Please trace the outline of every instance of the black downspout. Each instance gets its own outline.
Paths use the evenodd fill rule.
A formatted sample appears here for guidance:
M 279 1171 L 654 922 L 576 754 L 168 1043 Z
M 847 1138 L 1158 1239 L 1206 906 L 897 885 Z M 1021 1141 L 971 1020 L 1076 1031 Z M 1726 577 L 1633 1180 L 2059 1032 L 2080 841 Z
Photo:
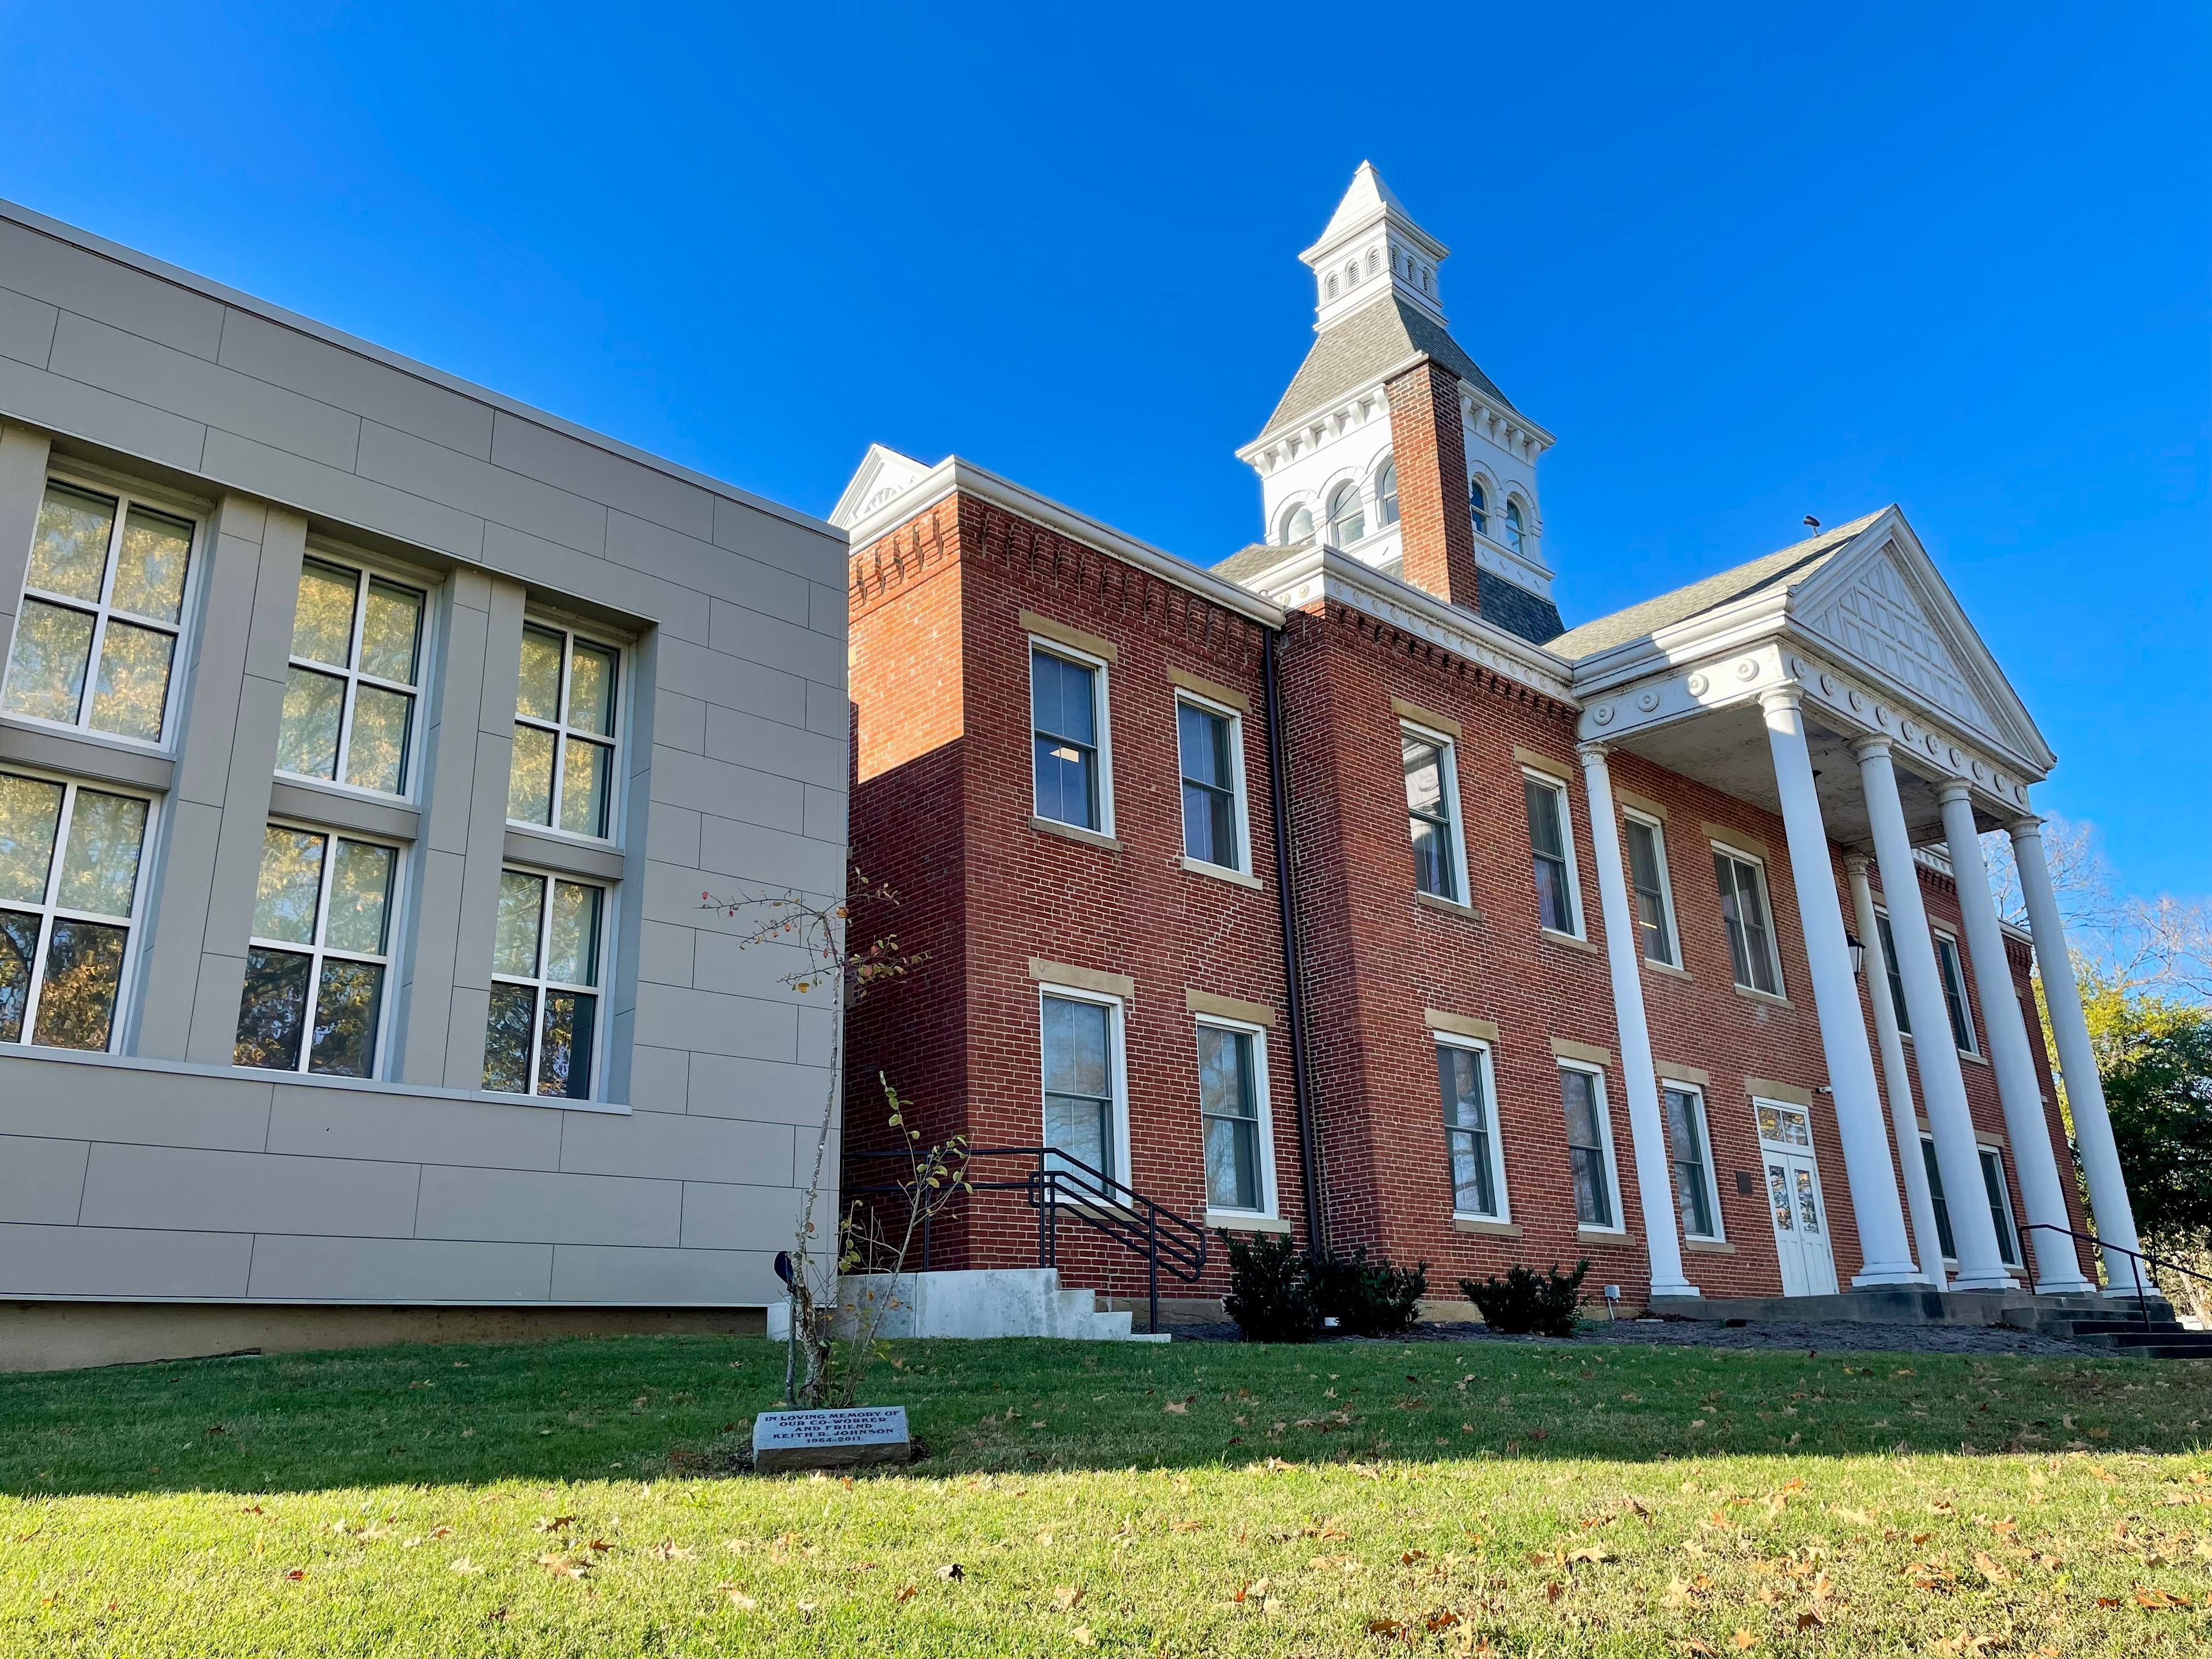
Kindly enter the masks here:
M 1302 1007 L 1300 962 L 1291 882 L 1291 870 L 1287 811 L 1286 764 L 1278 672 L 1278 631 L 1270 628 L 1265 635 L 1263 651 L 1264 710 L 1269 752 L 1270 796 L 1294 1092 L 1301 1152 L 1301 1184 L 1308 1224 L 1310 1253 L 1318 1257 L 1327 1249 L 1327 1225 L 1319 1195 L 1316 1143 Z

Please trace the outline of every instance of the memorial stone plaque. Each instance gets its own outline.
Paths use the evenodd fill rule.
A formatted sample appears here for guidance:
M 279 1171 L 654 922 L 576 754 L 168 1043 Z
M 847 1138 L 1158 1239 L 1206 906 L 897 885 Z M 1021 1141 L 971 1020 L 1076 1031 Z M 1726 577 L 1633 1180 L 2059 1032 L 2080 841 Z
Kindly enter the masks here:
M 912 1452 L 905 1408 L 894 1407 L 771 1412 L 763 1413 L 755 1419 L 752 1442 L 756 1472 L 770 1473 L 797 1469 L 848 1468 L 876 1463 L 906 1463 Z

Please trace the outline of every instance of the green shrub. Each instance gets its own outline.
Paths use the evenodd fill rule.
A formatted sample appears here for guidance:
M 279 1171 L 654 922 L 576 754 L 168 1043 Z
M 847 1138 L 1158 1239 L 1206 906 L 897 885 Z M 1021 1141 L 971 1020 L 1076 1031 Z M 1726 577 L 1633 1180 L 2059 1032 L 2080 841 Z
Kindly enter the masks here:
M 1522 1265 L 1512 1266 L 1503 1280 L 1493 1276 L 1481 1282 L 1462 1279 L 1460 1285 L 1464 1294 L 1478 1307 L 1489 1327 L 1504 1334 L 1530 1334 L 1571 1338 L 1575 1333 L 1579 1291 L 1590 1263 L 1583 1259 L 1571 1275 L 1560 1273 L 1556 1265 L 1540 1277 Z
M 1418 1320 L 1417 1304 L 1426 1290 L 1425 1261 L 1411 1268 L 1393 1267 L 1385 1260 L 1368 1261 L 1364 1245 L 1345 1256 L 1330 1252 L 1310 1263 L 1322 1316 L 1336 1319 L 1338 1328 L 1348 1334 L 1366 1336 L 1395 1335 L 1410 1328 Z
M 1312 1340 L 1321 1329 L 1322 1313 L 1308 1264 L 1287 1236 L 1262 1237 L 1252 1244 L 1233 1240 L 1224 1232 L 1221 1236 L 1229 1251 L 1231 1285 L 1224 1307 L 1249 1342 L 1305 1342 Z

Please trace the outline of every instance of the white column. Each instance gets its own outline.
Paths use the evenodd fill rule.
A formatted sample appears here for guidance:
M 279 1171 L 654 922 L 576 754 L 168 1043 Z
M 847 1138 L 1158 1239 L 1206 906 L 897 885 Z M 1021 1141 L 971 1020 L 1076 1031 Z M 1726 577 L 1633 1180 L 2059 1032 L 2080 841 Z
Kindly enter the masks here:
M 1653 1296 L 1697 1297 L 1700 1291 L 1686 1279 L 1678 1236 L 1672 1166 L 1656 1085 L 1656 1071 L 1641 988 L 1639 934 L 1630 908 L 1623 872 L 1622 849 L 1604 744 L 1584 743 L 1577 747 L 1585 772 L 1605 936 Z
M 1865 952 L 1865 979 L 1875 1024 L 1890 1115 L 1892 1136 L 1904 1185 L 1916 1256 L 1925 1279 L 1940 1289 L 1948 1285 L 1933 1201 L 1924 1164 L 1913 1094 L 1887 980 L 1888 969 L 1868 877 L 1869 860 L 1864 853 L 1853 853 L 1844 858 L 1858 933 Z
M 2129 1251 L 2141 1249 L 2117 1151 L 2042 842 L 2039 820 L 2030 816 L 2014 822 L 2010 829 L 2048 1013 L 2057 1045 L 2080 1158 L 2087 1181 L 2096 1231 L 2103 1241 Z M 2137 1270 L 2127 1256 L 2106 1251 L 2107 1294 L 2134 1296 Z
M 1882 1121 L 1879 1094 L 1857 998 L 1831 859 L 1804 733 L 1800 691 L 1793 685 L 1770 689 L 1760 699 L 1768 730 L 1804 941 L 1864 1265 L 1852 1282 L 1855 1287 L 1924 1283 L 1911 1255 Z
M 1984 1199 L 1977 1142 L 1918 884 L 1918 876 L 1897 788 L 1889 738 L 1874 734 L 1854 743 L 1898 955 L 1922 1097 L 1930 1122 L 1960 1269 L 1952 1288 L 1961 1290 L 2009 1290 L 2016 1287 L 2002 1263 L 1992 1218 Z
M 1970 959 L 2023 1202 L 2031 1224 L 2071 1229 L 2037 1075 L 1979 844 L 1967 783 L 1953 779 L 1940 785 L 1938 792 Z M 2035 1231 L 2030 1234 L 2036 1268 L 2034 1288 L 2041 1293 L 2073 1293 L 2094 1289 L 2081 1273 L 2074 1243 L 2062 1236 Z

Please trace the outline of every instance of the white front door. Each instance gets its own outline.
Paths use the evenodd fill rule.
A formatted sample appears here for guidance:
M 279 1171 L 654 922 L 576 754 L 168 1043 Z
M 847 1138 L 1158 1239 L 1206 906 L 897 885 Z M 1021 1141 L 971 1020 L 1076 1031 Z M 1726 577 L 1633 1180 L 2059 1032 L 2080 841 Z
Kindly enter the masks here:
M 1838 1289 L 1809 1126 L 1809 1113 L 1802 1107 L 1755 1100 L 1764 1181 L 1785 1295 L 1832 1294 Z

